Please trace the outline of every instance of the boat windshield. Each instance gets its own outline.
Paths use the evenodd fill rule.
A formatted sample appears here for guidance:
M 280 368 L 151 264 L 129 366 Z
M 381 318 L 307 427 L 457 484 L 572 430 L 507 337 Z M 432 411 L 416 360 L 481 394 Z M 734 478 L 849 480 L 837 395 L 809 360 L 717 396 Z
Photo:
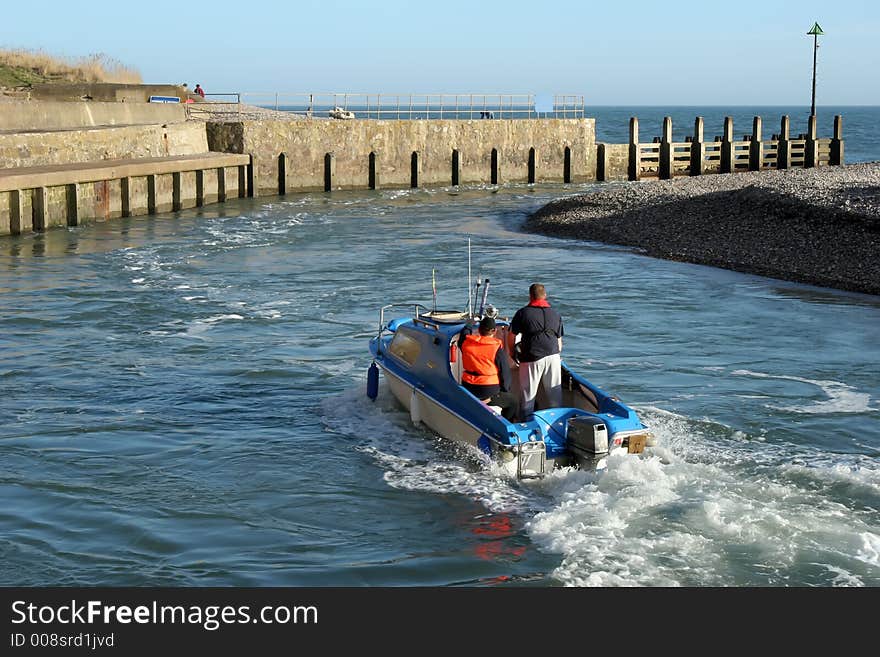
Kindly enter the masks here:
M 418 340 L 405 329 L 395 331 L 395 334 L 389 346 L 389 351 L 399 359 L 408 365 L 412 365 L 417 359 L 421 350 L 421 346 Z
M 469 317 L 467 312 L 443 310 L 434 310 L 421 313 L 419 316 L 420 319 L 426 320 L 438 323 L 449 324 L 461 323 L 466 322 Z

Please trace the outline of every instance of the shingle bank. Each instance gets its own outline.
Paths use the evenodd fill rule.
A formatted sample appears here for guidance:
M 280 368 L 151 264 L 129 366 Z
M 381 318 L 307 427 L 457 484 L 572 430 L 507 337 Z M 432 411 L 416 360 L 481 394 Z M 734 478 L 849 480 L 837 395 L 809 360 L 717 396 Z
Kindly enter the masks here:
M 650 256 L 719 267 L 781 279 L 880 296 L 880 162 L 832 167 L 741 173 L 608 185 L 587 194 L 556 200 L 529 216 L 523 228 L 530 232 L 636 247 Z

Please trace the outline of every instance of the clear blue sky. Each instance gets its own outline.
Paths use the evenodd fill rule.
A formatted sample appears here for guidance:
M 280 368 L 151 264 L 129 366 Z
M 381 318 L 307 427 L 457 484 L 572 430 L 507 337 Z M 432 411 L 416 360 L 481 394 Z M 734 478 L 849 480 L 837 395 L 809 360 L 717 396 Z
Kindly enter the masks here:
M 294 0 L 276 3 L 182 0 L 62 2 L 5 2 L 0 47 L 35 49 L 72 58 L 101 52 L 140 72 L 146 83 L 200 83 L 209 92 L 512 93 L 560 93 L 584 95 L 589 105 L 809 105 L 812 68 L 812 38 L 805 34 L 816 20 L 827 34 L 819 40 L 817 105 L 880 105 L 880 0 L 796 1 L 703 1 L 571 0 L 468 0 L 414 1 Z

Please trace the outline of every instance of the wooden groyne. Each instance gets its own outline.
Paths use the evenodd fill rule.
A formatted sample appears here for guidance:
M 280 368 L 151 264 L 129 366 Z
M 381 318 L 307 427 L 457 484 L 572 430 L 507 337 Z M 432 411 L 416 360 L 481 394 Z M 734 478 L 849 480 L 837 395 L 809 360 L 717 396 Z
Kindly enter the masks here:
M 681 175 L 697 175 L 794 168 L 809 168 L 826 165 L 840 165 L 844 163 L 844 142 L 842 134 L 842 116 L 834 116 L 833 137 L 820 139 L 817 135 L 816 116 L 809 117 L 807 131 L 792 138 L 790 117 L 781 117 L 780 130 L 765 141 L 762 117 L 754 116 L 751 133 L 738 140 L 734 136 L 733 118 L 727 117 L 724 121 L 723 134 L 710 141 L 705 140 L 703 117 L 696 117 L 693 133 L 682 142 L 673 141 L 673 126 L 671 117 L 664 117 L 661 135 L 648 143 L 640 142 L 638 118 L 630 118 L 629 142 L 626 146 L 626 168 L 624 173 L 623 166 L 622 145 L 598 144 L 597 163 L 597 179 L 601 181 L 625 179 L 632 180 L 654 177 L 669 179 Z

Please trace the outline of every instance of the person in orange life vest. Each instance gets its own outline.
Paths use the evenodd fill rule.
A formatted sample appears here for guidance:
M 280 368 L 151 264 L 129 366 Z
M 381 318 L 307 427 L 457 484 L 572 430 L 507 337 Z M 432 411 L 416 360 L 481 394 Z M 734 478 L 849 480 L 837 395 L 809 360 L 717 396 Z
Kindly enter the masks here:
M 521 409 L 525 418 L 532 414 L 539 386 L 543 388 L 551 408 L 560 406 L 562 399 L 561 358 L 563 327 L 561 315 L 549 305 L 544 285 L 534 282 L 529 289 L 530 303 L 515 313 L 510 325 L 510 337 L 521 334 L 521 354 L 518 358 L 519 364 L 519 382 L 522 390 Z
M 494 319 L 490 317 L 485 317 L 480 321 L 478 333 L 465 334 L 459 341 L 462 361 L 462 386 L 488 405 L 499 406 L 502 410 L 502 416 L 511 421 L 516 421 L 519 414 L 519 403 L 517 397 L 510 392 L 512 379 L 506 355 L 501 340 L 495 337 L 496 327 Z
M 195 86 L 194 92 L 203 98 L 205 97 L 205 93 L 203 89 L 201 88 L 200 84 L 197 83 L 196 88 Z

